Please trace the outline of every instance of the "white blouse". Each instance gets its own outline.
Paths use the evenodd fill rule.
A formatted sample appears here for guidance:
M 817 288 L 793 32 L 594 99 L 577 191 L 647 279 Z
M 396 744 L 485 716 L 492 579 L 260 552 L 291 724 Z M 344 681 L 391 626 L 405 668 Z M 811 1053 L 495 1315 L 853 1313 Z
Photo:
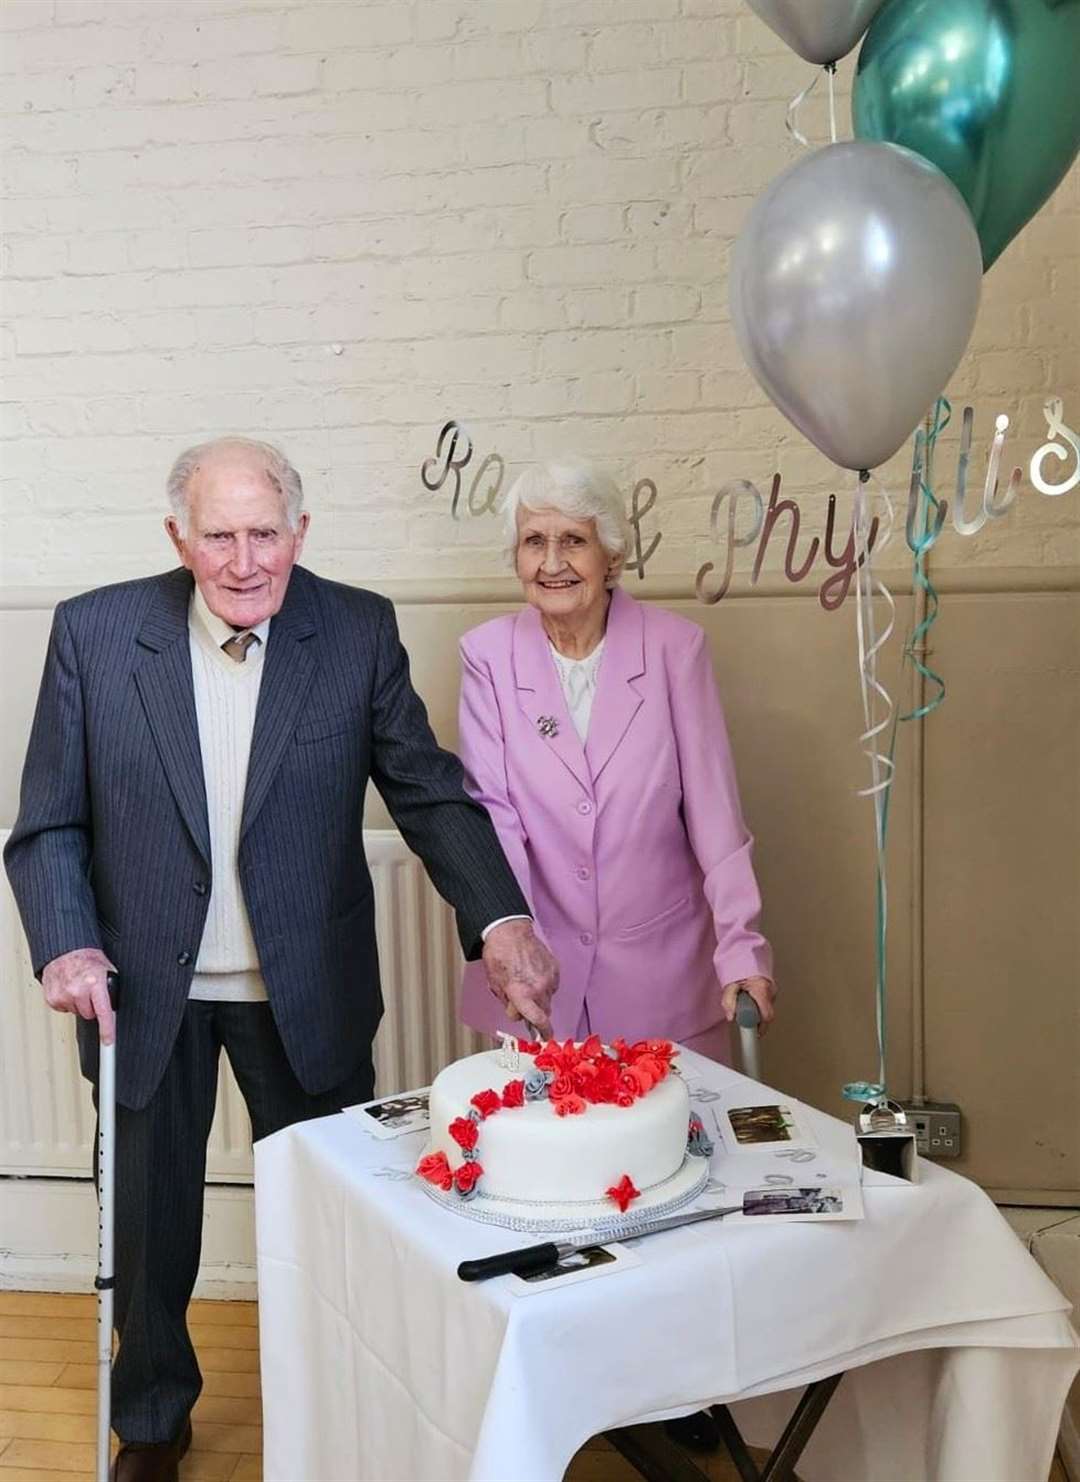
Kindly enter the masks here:
M 604 645 L 604 638 L 585 659 L 577 660 L 562 655 L 549 641 L 549 647 L 557 670 L 571 720 L 583 744 L 587 737 L 592 706 L 596 688 L 599 667 Z

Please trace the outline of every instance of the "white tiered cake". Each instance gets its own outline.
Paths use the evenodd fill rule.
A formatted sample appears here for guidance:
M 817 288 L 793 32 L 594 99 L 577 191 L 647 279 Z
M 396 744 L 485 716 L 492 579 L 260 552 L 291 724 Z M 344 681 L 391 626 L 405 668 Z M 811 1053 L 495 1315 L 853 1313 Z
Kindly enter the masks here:
M 671 1063 L 678 1051 L 666 1040 L 604 1048 L 596 1036 L 584 1043 L 519 1044 L 518 1050 L 483 1052 L 450 1065 L 436 1077 L 430 1092 L 431 1143 L 417 1170 L 434 1197 L 469 1217 L 528 1231 L 553 1232 L 586 1228 L 613 1232 L 687 1204 L 699 1193 L 707 1178 L 709 1149 L 696 1119 L 691 1119 L 687 1087 Z

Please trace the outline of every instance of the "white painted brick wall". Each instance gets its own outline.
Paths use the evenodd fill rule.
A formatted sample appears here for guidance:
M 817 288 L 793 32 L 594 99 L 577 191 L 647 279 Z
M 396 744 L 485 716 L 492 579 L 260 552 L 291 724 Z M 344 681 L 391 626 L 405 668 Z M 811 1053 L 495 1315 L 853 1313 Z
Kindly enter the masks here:
M 5 0 L 0 9 L 0 133 L 5 155 L 1 578 L 11 585 L 87 584 L 158 569 L 170 559 L 160 528 L 163 472 L 188 441 L 237 430 L 282 441 L 305 474 L 314 521 L 309 559 L 321 570 L 354 578 L 503 574 L 495 522 L 449 518 L 447 496 L 425 492 L 417 473 L 448 416 L 467 421 L 480 459 L 497 449 L 513 470 L 526 460 L 571 448 L 607 462 L 628 490 L 645 474 L 657 481 L 664 541 L 648 575 L 687 576 L 707 553 L 710 496 L 725 478 L 749 477 L 765 489 L 775 467 L 818 530 L 827 492 L 850 486 L 769 407 L 741 361 L 726 307 L 729 250 L 758 191 L 799 153 L 783 127 L 785 105 L 812 75 L 736 0 L 185 0 Z M 1080 423 L 1080 368 L 1074 342 L 1080 295 L 1080 171 L 1076 170 L 988 277 L 974 341 L 949 390 L 976 405 L 980 463 L 995 413 L 1007 410 L 1017 427 L 1009 458 L 1024 461 L 1043 439 L 1042 399 L 1053 390 Z M 942 561 L 1058 565 L 1080 562 L 1080 494 L 1052 501 L 1027 490 L 1010 516 L 973 539 L 944 542 Z M 825 138 L 827 112 L 820 85 L 801 116 L 813 138 Z M 847 133 L 851 60 L 838 77 L 841 131 Z M 886 472 L 901 497 L 907 472 L 903 455 Z M 941 464 L 950 470 L 956 441 L 950 430 Z

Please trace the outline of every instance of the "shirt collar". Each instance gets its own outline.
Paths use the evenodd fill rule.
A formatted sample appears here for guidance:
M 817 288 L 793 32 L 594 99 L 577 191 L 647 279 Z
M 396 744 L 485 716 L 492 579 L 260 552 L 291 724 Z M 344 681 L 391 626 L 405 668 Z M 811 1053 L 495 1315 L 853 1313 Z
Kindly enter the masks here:
M 197 583 L 195 583 L 192 604 L 192 616 L 200 622 L 216 646 L 220 648 L 224 643 L 237 634 L 237 630 L 211 611 Z M 267 618 L 249 630 L 238 630 L 252 632 L 265 649 L 271 618 Z
M 550 650 L 560 671 L 567 673 L 577 670 L 581 670 L 591 677 L 598 668 L 605 642 L 606 634 L 599 642 L 592 652 L 582 659 L 574 659 L 564 655 L 549 641 Z

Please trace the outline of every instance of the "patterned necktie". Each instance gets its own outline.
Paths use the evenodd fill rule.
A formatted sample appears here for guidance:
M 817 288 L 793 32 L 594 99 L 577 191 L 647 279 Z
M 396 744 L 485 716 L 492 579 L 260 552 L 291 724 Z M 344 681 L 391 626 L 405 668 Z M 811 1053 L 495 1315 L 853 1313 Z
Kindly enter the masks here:
M 253 632 L 247 631 L 242 633 L 236 634 L 221 645 L 223 651 L 233 660 L 238 663 L 245 663 L 249 648 L 260 641 Z

